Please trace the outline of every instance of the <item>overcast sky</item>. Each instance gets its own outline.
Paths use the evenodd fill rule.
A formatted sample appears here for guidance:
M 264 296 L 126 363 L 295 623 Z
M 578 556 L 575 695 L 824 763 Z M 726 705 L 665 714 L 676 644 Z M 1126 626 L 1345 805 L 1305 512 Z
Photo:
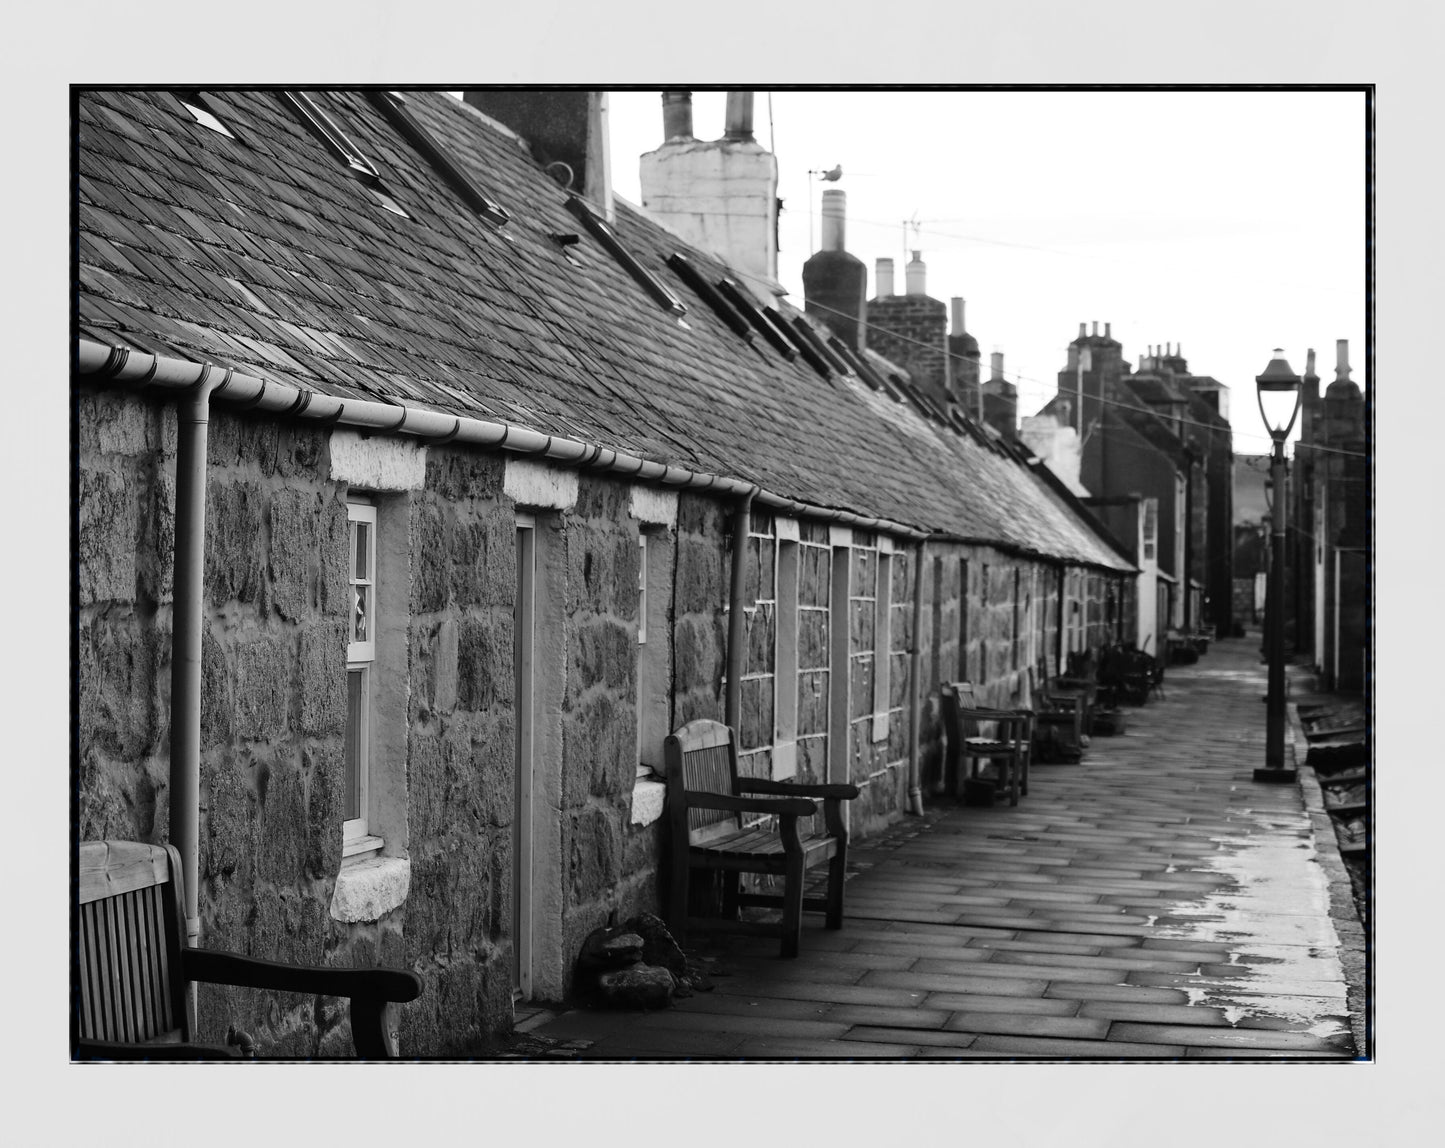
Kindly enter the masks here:
M 1254 380 L 1278 345 L 1297 372 L 1304 372 L 1307 348 L 1315 347 L 1323 386 L 1334 378 L 1335 340 L 1348 338 L 1355 380 L 1365 384 L 1365 101 L 1362 93 L 1322 91 L 835 91 L 759 91 L 755 98 L 755 136 L 778 157 L 781 215 L 779 275 L 793 302 L 802 306 L 801 266 L 817 244 L 821 189 L 838 186 L 847 192 L 847 249 L 868 265 L 870 299 L 876 258 L 893 257 L 900 292 L 908 249 L 922 250 L 931 297 L 966 299 L 966 326 L 985 356 L 1002 350 L 1006 375 L 1020 387 L 1020 414 L 1034 414 L 1055 391 L 1057 374 L 1080 322 L 1107 322 L 1134 366 L 1150 344 L 1179 343 L 1193 373 L 1212 375 L 1231 388 L 1237 452 L 1268 450 L 1255 403 Z M 618 195 L 639 203 L 638 157 L 662 142 L 661 100 L 657 91 L 613 91 L 609 99 L 613 182 Z M 701 140 L 723 135 L 725 93 L 696 91 L 693 133 Z M 843 179 L 825 184 L 808 174 L 842 164 Z

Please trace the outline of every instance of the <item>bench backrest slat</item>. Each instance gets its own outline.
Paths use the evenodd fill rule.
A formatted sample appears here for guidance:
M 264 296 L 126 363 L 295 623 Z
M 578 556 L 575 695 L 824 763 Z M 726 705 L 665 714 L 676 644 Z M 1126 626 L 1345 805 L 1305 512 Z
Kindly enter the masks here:
M 77 1004 L 81 1039 L 135 1043 L 159 1039 L 188 1038 L 189 1030 L 185 1008 L 185 986 L 176 980 L 180 939 L 177 887 L 172 879 L 172 850 L 168 847 L 115 842 L 88 842 L 81 845 Z
M 695 844 L 700 844 L 724 831 L 741 827 L 741 819 L 737 813 L 692 807 L 686 803 L 686 793 L 690 791 L 729 795 L 736 795 L 736 761 L 730 727 L 720 722 L 698 718 L 684 726 L 665 740 L 665 752 L 669 801 L 672 811 L 674 831 L 683 834 Z M 685 826 L 679 815 L 686 809 Z

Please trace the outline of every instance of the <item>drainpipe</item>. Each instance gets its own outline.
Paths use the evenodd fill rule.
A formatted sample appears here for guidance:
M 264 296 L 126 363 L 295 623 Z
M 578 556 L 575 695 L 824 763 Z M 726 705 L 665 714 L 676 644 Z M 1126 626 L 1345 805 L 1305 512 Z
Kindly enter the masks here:
M 209 401 L 213 392 L 227 380 L 211 381 L 209 366 L 177 404 L 176 513 L 175 532 L 170 724 L 170 839 L 181 856 L 184 881 L 186 944 L 197 947 L 200 930 L 198 906 L 200 731 L 206 487 Z
M 921 790 L 920 747 L 921 701 L 921 624 L 925 543 L 920 539 L 915 553 L 914 574 L 915 591 L 912 614 L 912 639 L 910 651 L 910 734 L 909 757 L 909 814 L 922 817 L 924 810 Z
M 743 627 L 745 568 L 750 521 L 750 508 L 759 488 L 755 487 L 737 500 L 733 518 L 731 583 L 729 593 L 729 621 L 726 672 L 725 720 L 740 744 L 741 682 L 746 662 L 745 639 Z

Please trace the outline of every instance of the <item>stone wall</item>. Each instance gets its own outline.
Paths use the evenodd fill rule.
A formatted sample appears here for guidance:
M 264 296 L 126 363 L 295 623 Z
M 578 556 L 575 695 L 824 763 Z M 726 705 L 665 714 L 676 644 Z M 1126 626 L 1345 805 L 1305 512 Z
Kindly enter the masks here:
M 424 490 L 411 497 L 410 534 L 413 563 L 408 634 L 410 681 L 407 763 L 411 887 L 403 910 L 404 959 L 393 962 L 414 969 L 426 982 L 423 997 L 399 1010 L 403 1051 L 424 1055 L 462 1054 L 474 1050 L 511 1023 L 512 850 L 516 839 L 514 807 L 516 721 L 512 664 L 516 558 L 514 509 L 503 493 L 502 458 L 444 447 L 430 449 Z
M 517 820 L 516 608 L 519 505 L 506 458 L 455 447 L 403 448 L 426 461 L 410 489 L 378 496 L 378 527 L 393 562 L 380 598 L 378 658 L 390 659 L 399 717 L 377 740 L 388 774 L 383 856 L 409 865 L 407 895 L 373 920 L 339 921 L 330 911 L 342 866 L 343 729 L 346 717 L 348 482 L 334 477 L 333 431 L 216 410 L 210 428 L 203 657 L 200 898 L 203 944 L 286 961 L 413 968 L 426 982 L 422 999 L 397 1010 L 403 1051 L 418 1055 L 469 1055 L 510 1029 L 514 948 L 512 868 L 522 829 Z M 534 513 L 535 583 L 532 935 L 535 996 L 557 1000 L 569 992 L 572 961 L 592 928 L 657 906 L 663 822 L 631 824 L 638 732 L 639 524 L 626 481 L 581 474 L 566 498 Z M 914 550 L 807 519 L 783 535 L 768 514 L 754 513 L 745 556 L 741 753 L 744 773 L 771 776 L 779 691 L 797 691 L 793 775 L 806 782 L 829 778 L 830 721 L 844 720 L 843 774 L 864 789 L 850 814 L 855 835 L 872 833 L 906 809 L 915 586 Z M 175 436 L 174 407 L 104 392 L 80 400 L 79 835 L 161 841 L 168 837 L 168 719 Z M 923 571 L 920 653 L 924 789 L 942 759 L 937 699 L 942 681 L 969 679 L 987 704 L 1022 703 L 1030 667 L 1057 649 L 1059 570 L 984 546 L 929 544 Z M 723 718 L 732 503 L 680 492 L 675 536 L 647 589 L 671 635 L 671 681 L 658 720 L 671 730 L 695 718 Z M 344 1053 L 351 1034 L 341 1001 L 208 988 L 200 996 L 201 1037 L 216 1041 L 231 1023 L 254 1034 L 269 1055 Z M 778 676 L 781 546 L 796 574 L 796 680 Z M 1071 581 L 1088 585 L 1089 640 L 1100 638 L 1103 577 Z M 846 680 L 835 681 L 834 645 L 846 625 Z M 833 600 L 846 569 L 848 599 Z
M 209 431 L 202 683 L 199 850 L 201 943 L 284 961 L 351 965 L 401 961 L 400 938 L 392 922 L 361 933 L 332 920 L 327 912 L 341 860 L 342 728 L 345 714 L 346 518 L 343 490 L 326 478 L 326 435 L 317 429 L 213 411 Z M 79 396 L 81 525 L 79 645 L 80 777 L 78 836 L 164 842 L 169 832 L 169 695 L 174 529 L 174 408 L 104 392 Z M 203 985 L 199 998 L 199 1038 L 221 1041 L 229 1023 L 251 1032 L 275 1055 L 314 1055 L 350 1038 L 344 1012 L 309 999 Z
M 589 932 L 607 923 L 613 912 L 620 921 L 640 911 L 656 912 L 659 904 L 656 886 L 657 836 L 661 824 L 637 828 L 630 824 L 631 798 L 637 769 L 637 688 L 638 564 L 637 523 L 629 516 L 629 486 L 625 482 L 583 475 L 575 510 L 566 517 L 566 580 L 560 620 L 567 633 L 565 682 L 562 693 L 561 834 L 563 892 L 560 952 L 564 962 L 562 989 L 570 993 L 572 964 Z

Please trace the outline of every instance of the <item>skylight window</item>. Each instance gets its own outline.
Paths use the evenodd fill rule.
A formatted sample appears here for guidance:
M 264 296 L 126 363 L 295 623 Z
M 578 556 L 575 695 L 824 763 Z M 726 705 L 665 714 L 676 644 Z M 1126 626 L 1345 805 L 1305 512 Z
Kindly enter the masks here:
M 377 170 L 337 125 L 320 108 L 307 93 L 284 91 L 281 96 L 296 112 L 302 120 L 336 157 L 346 164 L 356 177 L 365 183 L 380 183 L 380 176 Z
M 686 306 L 650 271 L 641 264 L 623 245 L 611 226 L 578 197 L 572 194 L 564 205 L 587 229 L 593 236 L 663 308 L 680 320 L 687 310 Z
M 667 263 L 704 301 L 708 303 L 729 328 L 751 345 L 753 342 L 753 330 L 744 318 L 702 275 L 687 257 L 680 253 L 675 253 L 668 258 Z
M 195 90 L 172 93 L 177 100 L 196 122 L 209 129 L 239 142 L 238 137 L 220 118 L 203 93 Z
M 777 350 L 789 361 L 796 359 L 798 352 L 777 326 L 771 321 L 744 291 L 731 279 L 724 277 L 718 281 L 717 287 L 725 299 L 732 303 L 765 338 Z
M 410 214 L 385 188 L 379 171 L 340 128 L 316 103 L 308 94 L 302 92 L 282 91 L 281 96 L 305 124 L 323 143 L 332 154 L 347 166 L 348 171 L 371 192 L 383 209 L 400 217 L 410 219 Z
M 423 155 L 470 207 L 490 223 L 499 227 L 511 219 L 509 212 L 486 195 L 463 169 L 409 111 L 405 99 L 399 92 L 367 91 L 367 98 L 414 148 Z

